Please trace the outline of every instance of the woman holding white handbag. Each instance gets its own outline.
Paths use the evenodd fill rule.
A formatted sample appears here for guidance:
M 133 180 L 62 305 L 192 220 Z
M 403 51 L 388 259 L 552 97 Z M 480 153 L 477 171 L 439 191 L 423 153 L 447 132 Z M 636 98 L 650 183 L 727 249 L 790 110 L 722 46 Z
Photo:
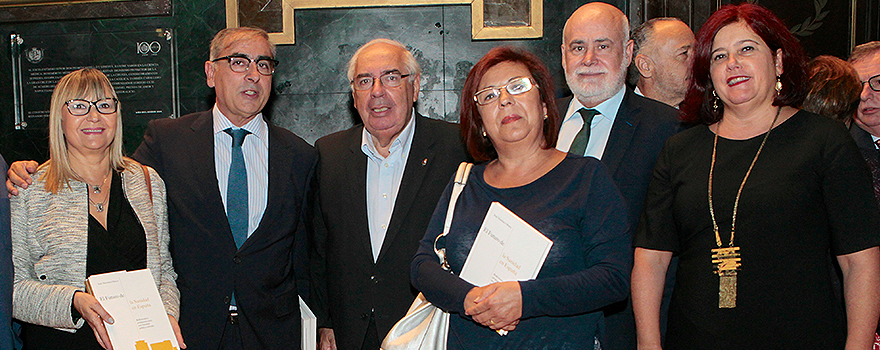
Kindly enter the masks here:
M 601 308 L 627 297 L 632 260 L 630 231 L 624 202 L 603 165 L 597 159 L 565 154 L 555 149 L 560 120 L 554 104 L 552 81 L 547 70 L 536 56 L 518 49 L 502 47 L 492 50 L 477 63 L 469 74 L 462 94 L 461 115 L 462 134 L 474 159 L 487 162 L 473 167 L 467 184 L 454 204 L 453 218 L 449 232 L 441 241 L 451 272 L 443 269 L 434 250 L 435 239 L 442 232 L 452 189 L 452 183 L 440 201 L 412 265 L 412 282 L 431 303 L 450 314 L 447 344 L 449 349 L 469 348 L 480 349 L 596 348 L 603 323 Z M 476 286 L 458 277 L 492 201 L 499 202 L 554 242 L 536 279 L 523 281 L 509 281 Z M 498 330 L 510 331 L 506 336 L 499 335 Z

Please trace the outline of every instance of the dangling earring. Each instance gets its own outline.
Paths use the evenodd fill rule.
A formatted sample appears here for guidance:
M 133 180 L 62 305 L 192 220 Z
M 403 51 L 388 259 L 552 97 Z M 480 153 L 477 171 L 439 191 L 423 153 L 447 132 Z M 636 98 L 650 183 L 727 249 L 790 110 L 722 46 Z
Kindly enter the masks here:
M 717 113 L 719 108 L 718 101 L 719 99 L 714 89 L 712 93 L 713 97 L 713 110 L 716 114 Z
M 488 137 L 487 136 L 487 134 L 485 130 L 481 128 L 482 132 L 481 133 L 484 138 Z
M 781 94 L 781 93 L 783 86 L 781 81 L 780 76 L 777 76 L 775 88 L 777 95 Z
M 546 113 L 543 117 L 543 120 L 547 120 L 548 119 L 548 115 Z

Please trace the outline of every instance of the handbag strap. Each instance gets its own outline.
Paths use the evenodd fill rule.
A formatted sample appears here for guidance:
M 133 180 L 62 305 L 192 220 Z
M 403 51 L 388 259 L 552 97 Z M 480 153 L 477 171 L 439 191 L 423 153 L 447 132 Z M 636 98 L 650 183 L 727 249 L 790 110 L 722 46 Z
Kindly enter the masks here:
M 455 206 L 458 198 L 467 182 L 473 164 L 468 162 L 462 162 L 459 166 L 456 174 L 445 219 L 443 232 L 435 238 L 434 246 L 434 250 L 438 257 L 442 268 L 447 271 L 451 270 L 445 256 L 445 248 L 437 248 L 438 241 L 441 237 L 445 237 L 449 232 L 453 218 Z

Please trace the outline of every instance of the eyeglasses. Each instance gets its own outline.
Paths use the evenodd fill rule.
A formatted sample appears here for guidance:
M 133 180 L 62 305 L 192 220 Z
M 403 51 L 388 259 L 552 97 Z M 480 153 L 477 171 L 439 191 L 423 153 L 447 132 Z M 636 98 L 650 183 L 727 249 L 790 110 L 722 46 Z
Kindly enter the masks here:
M 868 83 L 871 90 L 878 92 L 880 92 L 880 75 L 876 75 L 870 78 L 866 82 L 862 82 L 863 87 L 865 83 Z
M 502 89 L 506 90 L 510 95 L 518 95 L 530 91 L 535 85 L 529 77 L 518 77 L 511 80 L 505 85 L 498 87 L 488 87 L 476 92 L 473 97 L 475 102 L 479 105 L 483 106 L 497 101 L 500 96 Z
M 115 98 L 105 98 L 94 101 L 90 101 L 83 99 L 72 99 L 64 103 L 72 116 L 82 116 L 89 113 L 92 105 L 94 105 L 99 113 L 104 114 L 111 114 L 117 112 L 118 102 Z
M 211 62 L 216 62 L 222 60 L 228 60 L 230 70 L 237 73 L 243 73 L 248 72 L 251 62 L 256 62 L 257 72 L 262 75 L 269 76 L 273 74 L 276 67 L 280 62 L 276 60 L 268 57 L 261 56 L 254 60 L 247 56 L 242 54 L 231 55 L 222 57 L 211 60 Z
M 412 74 L 403 74 L 396 70 L 395 71 L 387 72 L 379 76 L 379 79 L 384 87 L 396 87 L 402 84 L 403 79 L 411 75 Z M 355 90 L 364 91 L 372 88 L 376 79 L 375 77 L 367 75 L 368 76 L 359 76 L 350 82 Z

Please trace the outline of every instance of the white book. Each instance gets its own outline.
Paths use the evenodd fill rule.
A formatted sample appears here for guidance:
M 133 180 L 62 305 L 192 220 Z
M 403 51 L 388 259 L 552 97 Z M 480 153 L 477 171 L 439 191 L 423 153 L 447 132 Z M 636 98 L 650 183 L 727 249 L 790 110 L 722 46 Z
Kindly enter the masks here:
M 317 321 L 316 316 L 301 297 L 299 295 L 299 302 L 301 314 L 301 349 L 306 350 L 317 349 Z
M 498 202 L 492 202 L 461 272 L 460 277 L 472 284 L 482 286 L 497 282 L 514 281 L 524 281 L 536 278 L 552 246 L 553 242 L 536 229 Z
M 149 269 L 132 271 L 122 271 L 93 275 L 88 278 L 86 282 L 87 291 L 97 299 L 114 320 L 114 324 L 104 323 L 110 338 L 110 342 L 115 350 L 177 350 L 179 347 L 164 306 L 155 283 Z

